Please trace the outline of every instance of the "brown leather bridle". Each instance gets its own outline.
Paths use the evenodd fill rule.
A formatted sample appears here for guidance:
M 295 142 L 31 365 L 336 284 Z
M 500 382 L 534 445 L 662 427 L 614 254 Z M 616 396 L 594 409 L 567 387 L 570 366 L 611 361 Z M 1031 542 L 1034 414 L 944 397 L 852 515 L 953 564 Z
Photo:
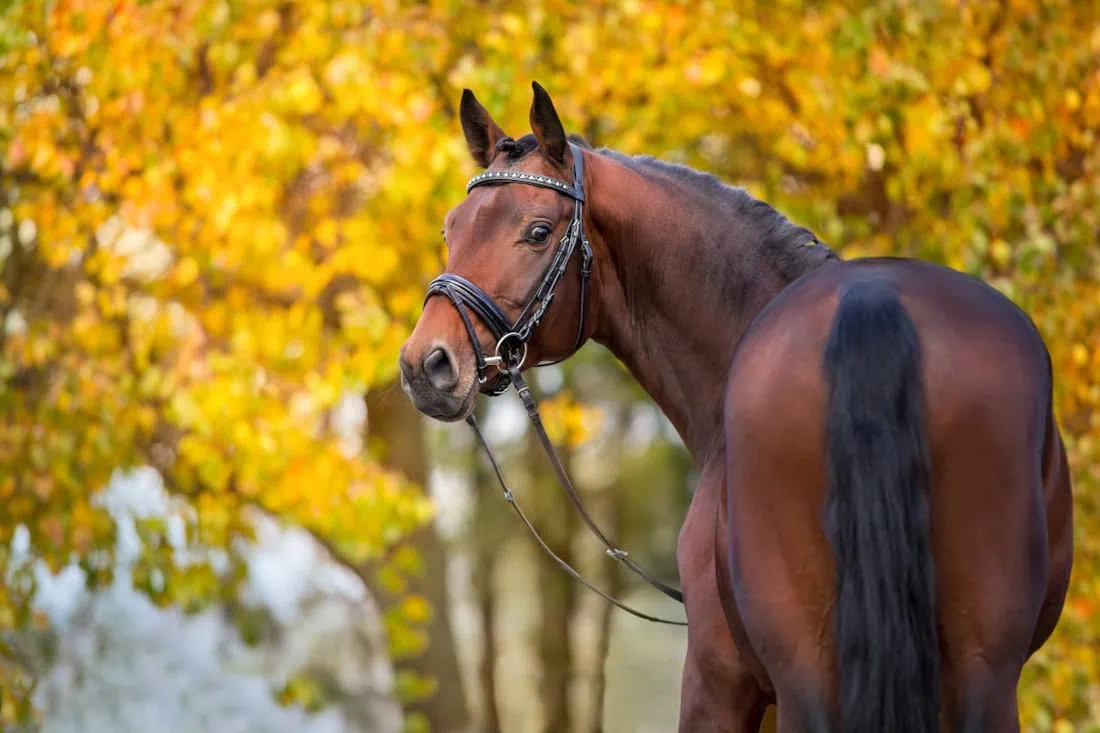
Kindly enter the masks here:
M 535 401 L 521 373 L 526 358 L 529 339 L 553 301 L 555 290 L 565 273 L 574 252 L 581 251 L 581 285 L 577 336 L 572 351 L 562 358 L 537 365 L 544 366 L 562 361 L 577 351 L 584 342 L 588 289 L 593 253 L 584 231 L 583 206 L 585 202 L 583 154 L 572 144 L 574 180 L 572 184 L 550 177 L 517 171 L 487 171 L 472 178 L 467 186 L 467 193 L 478 186 L 518 183 L 551 189 L 573 198 L 574 209 L 570 222 L 540 283 L 514 323 L 488 294 L 473 282 L 457 274 L 443 273 L 429 284 L 426 299 L 441 294 L 451 301 L 462 319 L 477 358 L 478 382 L 483 385 L 489 380 L 488 369 L 495 366 L 505 378 L 503 385 L 484 390 L 491 395 L 501 394 L 511 385 L 517 392 L 561 485 L 587 526 L 605 547 L 608 555 L 621 562 L 650 585 L 674 600 L 683 603 L 682 592 L 654 578 L 607 538 L 584 507 L 545 430 Z M 660 618 L 631 608 L 588 582 L 574 568 L 555 553 L 541 537 L 511 491 L 475 417 L 471 414 L 466 420 L 484 449 L 507 500 L 543 550 L 573 578 L 617 607 L 640 618 L 659 623 L 686 626 L 686 622 Z M 494 337 L 496 344 L 493 356 L 485 356 L 468 310 L 474 312 Z
M 574 253 L 579 250 L 581 254 L 580 276 L 581 281 L 578 328 L 573 350 L 559 359 L 539 364 L 545 366 L 563 361 L 578 350 L 584 341 L 587 304 L 587 293 L 591 270 L 592 250 L 584 231 L 583 210 L 585 199 L 583 180 L 583 157 L 580 150 L 571 145 L 574 162 L 574 181 L 572 185 L 548 176 L 518 171 L 487 171 L 473 177 L 467 184 L 467 193 L 479 186 L 518 183 L 554 190 L 574 199 L 574 207 L 571 219 L 539 284 L 516 319 L 512 321 L 490 296 L 475 283 L 458 274 L 444 272 L 429 284 L 425 300 L 437 295 L 444 295 L 454 304 L 462 319 L 475 353 L 479 384 L 487 384 L 490 367 L 496 367 L 506 375 L 508 366 L 524 364 L 528 342 L 554 299 L 555 291 L 566 271 Z M 473 311 L 491 333 L 496 344 L 493 356 L 486 356 L 478 338 L 468 311 Z M 506 382 L 501 386 L 485 390 L 490 395 L 502 394 L 508 387 Z

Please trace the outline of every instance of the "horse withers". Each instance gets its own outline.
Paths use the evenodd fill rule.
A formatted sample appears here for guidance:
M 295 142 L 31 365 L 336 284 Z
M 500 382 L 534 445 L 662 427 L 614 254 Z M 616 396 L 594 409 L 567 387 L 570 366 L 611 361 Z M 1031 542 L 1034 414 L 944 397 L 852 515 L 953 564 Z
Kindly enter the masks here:
M 434 286 L 400 359 L 403 385 L 419 411 L 450 422 L 470 416 L 479 394 L 502 391 L 508 370 L 566 358 L 588 338 L 604 344 L 622 361 L 674 424 L 702 473 L 679 537 L 678 560 L 689 626 L 681 700 L 680 731 L 757 731 L 767 705 L 776 703 L 780 731 L 910 732 L 1019 730 L 1016 689 L 1023 663 L 1046 641 L 1061 614 L 1072 561 L 1072 509 L 1066 457 L 1052 411 L 1050 359 L 1029 317 L 996 290 L 971 277 L 929 263 L 889 258 L 845 260 L 769 206 L 707 174 L 645 156 L 630 157 L 567 137 L 549 96 L 536 83 L 530 134 L 510 138 L 467 90 L 459 112 L 469 151 L 494 184 L 472 181 L 466 197 L 446 216 L 447 274 Z M 579 223 L 585 246 L 565 247 Z

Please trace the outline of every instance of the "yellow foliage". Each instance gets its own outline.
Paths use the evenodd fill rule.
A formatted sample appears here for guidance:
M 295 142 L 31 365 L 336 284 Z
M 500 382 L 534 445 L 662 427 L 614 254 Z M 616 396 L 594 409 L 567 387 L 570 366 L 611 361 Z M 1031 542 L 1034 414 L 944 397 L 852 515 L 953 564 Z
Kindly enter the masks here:
M 548 434 L 554 442 L 572 445 L 579 445 L 598 435 L 601 429 L 603 414 L 599 409 L 578 402 L 569 390 L 564 390 L 557 395 L 542 402 L 540 406 L 543 422 Z
M 331 418 L 339 398 L 393 380 L 398 348 L 415 305 L 390 313 L 382 303 L 439 266 L 421 255 L 429 222 L 440 218 L 444 201 L 413 223 L 406 214 L 433 194 L 434 181 L 404 173 L 406 191 L 379 192 L 394 163 L 385 153 L 405 122 L 378 120 L 376 104 L 397 81 L 379 77 L 363 9 L 331 4 L 29 1 L 5 4 L 0 14 L 0 474 L 5 498 L 0 543 L 5 548 L 20 523 L 28 529 L 35 549 L 52 567 L 113 545 L 111 523 L 91 499 L 116 468 L 151 462 L 195 508 L 194 540 L 223 548 L 249 532 L 244 508 L 253 504 L 310 530 L 354 564 L 379 556 L 431 515 L 424 497 L 400 478 L 344 448 Z M 186 606 L 229 585 L 205 568 L 169 571 L 161 599 Z M 25 587 L 0 589 L 0 628 L 27 623 Z M 434 168 L 458 170 L 459 147 L 433 150 Z M 408 608 L 422 622 L 431 611 L 414 603 Z M 403 88 L 420 87 L 423 77 L 411 74 Z
M 1095 243 L 1100 214 L 1100 20 L 1095 3 L 1049 0 L 1003 3 L 682 3 L 671 0 L 490 2 L 368 3 L 321 1 L 16 0 L 0 12 L 0 198 L 0 496 L 5 497 L 0 547 L 20 521 L 54 563 L 83 548 L 109 545 L 109 527 L 88 499 L 115 467 L 153 460 L 194 501 L 203 540 L 224 544 L 243 529 L 239 509 L 254 501 L 319 533 L 356 557 L 374 554 L 426 516 L 427 509 L 397 478 L 342 452 L 326 416 L 340 394 L 393 379 L 396 351 L 420 305 L 422 286 L 440 266 L 439 225 L 472 171 L 454 113 L 460 88 L 472 86 L 512 134 L 527 131 L 528 82 L 535 77 L 551 90 L 568 128 L 628 153 L 650 153 L 708 169 L 764 197 L 847 255 L 893 253 L 939 260 L 987 279 L 1033 314 L 1052 351 L 1058 416 L 1065 429 L 1077 495 L 1077 561 L 1070 602 L 1056 636 L 1028 668 L 1020 694 L 1027 727 L 1041 730 L 1082 729 L 1100 717 L 1099 597 L 1100 547 L 1100 252 Z M 556 440 L 583 440 L 590 419 L 564 395 L 545 409 Z M 0 592 L 0 625 L 18 622 L 22 608 L 7 589 Z M 424 645 L 418 634 L 399 631 L 396 646 L 406 654 Z

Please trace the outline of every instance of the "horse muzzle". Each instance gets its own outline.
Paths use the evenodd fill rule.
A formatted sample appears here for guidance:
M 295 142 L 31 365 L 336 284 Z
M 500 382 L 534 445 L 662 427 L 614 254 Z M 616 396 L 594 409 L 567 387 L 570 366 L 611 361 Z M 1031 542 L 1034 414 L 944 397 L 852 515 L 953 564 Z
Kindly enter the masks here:
M 419 360 L 411 357 L 403 347 L 399 359 L 401 386 L 419 412 L 434 419 L 451 422 L 463 419 L 471 412 L 477 395 L 476 381 L 462 379 L 458 364 L 449 349 L 441 345 L 430 347 Z

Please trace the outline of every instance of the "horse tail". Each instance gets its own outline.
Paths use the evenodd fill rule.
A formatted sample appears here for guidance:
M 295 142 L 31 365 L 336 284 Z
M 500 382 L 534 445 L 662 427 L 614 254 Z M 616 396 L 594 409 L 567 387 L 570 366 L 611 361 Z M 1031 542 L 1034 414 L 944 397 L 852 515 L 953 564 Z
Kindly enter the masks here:
M 928 488 L 929 458 L 923 414 L 923 391 L 920 376 L 920 346 L 916 329 L 894 288 L 885 282 L 870 280 L 852 283 L 842 293 L 825 350 L 824 365 L 829 381 L 827 424 L 828 489 L 825 528 L 835 554 L 837 581 L 834 628 L 839 671 L 840 729 L 846 733 L 928 733 L 937 730 L 939 699 L 939 649 L 935 611 L 933 558 L 930 545 Z

